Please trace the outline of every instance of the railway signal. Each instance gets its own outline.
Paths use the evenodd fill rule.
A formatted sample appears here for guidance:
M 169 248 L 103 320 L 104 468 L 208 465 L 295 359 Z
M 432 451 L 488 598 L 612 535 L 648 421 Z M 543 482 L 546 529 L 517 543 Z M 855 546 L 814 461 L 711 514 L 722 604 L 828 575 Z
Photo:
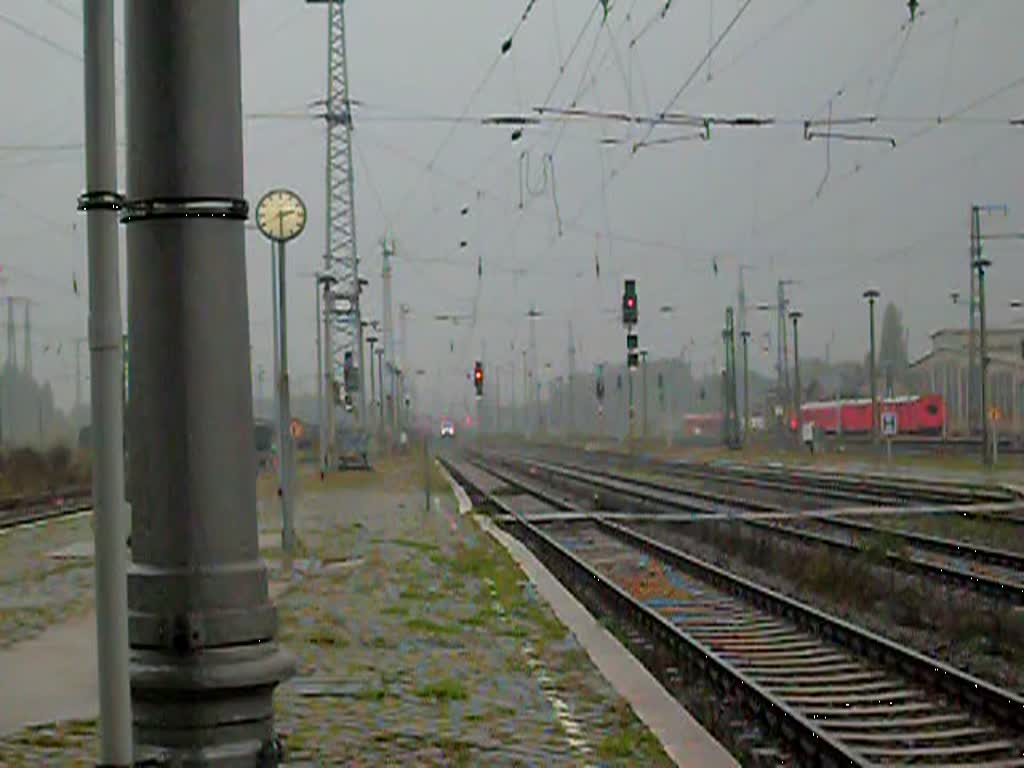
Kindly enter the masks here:
M 624 290 L 622 302 L 622 319 L 623 325 L 630 327 L 638 324 L 638 299 L 636 289 L 636 280 L 627 278 L 624 282 Z
M 484 388 L 483 390 L 484 382 L 484 372 L 482 363 L 480 361 L 476 361 L 474 368 L 473 379 L 477 398 L 483 397 Z
M 358 369 L 354 363 L 353 351 L 345 351 L 344 356 L 344 386 L 347 393 L 359 392 L 360 382 L 360 378 Z

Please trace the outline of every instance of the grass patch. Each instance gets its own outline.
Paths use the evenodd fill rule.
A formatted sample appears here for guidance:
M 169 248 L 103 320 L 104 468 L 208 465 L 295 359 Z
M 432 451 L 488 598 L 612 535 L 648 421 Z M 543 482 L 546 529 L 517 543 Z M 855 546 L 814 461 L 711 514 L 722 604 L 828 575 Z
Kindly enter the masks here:
M 333 633 L 324 628 L 317 627 L 309 634 L 304 639 L 307 643 L 321 647 L 344 647 L 349 645 L 349 641 L 345 638 L 336 633 Z
M 436 635 L 450 635 L 459 634 L 461 630 L 458 626 L 441 624 L 424 617 L 415 617 L 406 621 L 405 625 L 410 631 Z
M 374 538 L 372 543 L 387 544 L 408 548 L 423 552 L 435 552 L 439 550 L 439 546 L 435 543 L 418 541 L 402 538 L 392 539 Z
M 446 737 L 440 737 L 434 742 L 444 755 L 446 764 L 460 768 L 471 766 L 472 750 L 471 745 L 465 742 L 459 740 Z
M 462 683 L 452 678 L 445 679 L 419 687 L 415 691 L 415 695 L 420 698 L 429 699 L 439 702 L 462 701 L 467 699 L 468 695 Z
M 610 715 L 612 721 L 605 729 L 606 733 L 594 746 L 596 754 L 601 760 L 613 762 L 624 765 L 667 766 L 672 765 L 654 734 L 637 718 L 628 704 L 620 700 Z

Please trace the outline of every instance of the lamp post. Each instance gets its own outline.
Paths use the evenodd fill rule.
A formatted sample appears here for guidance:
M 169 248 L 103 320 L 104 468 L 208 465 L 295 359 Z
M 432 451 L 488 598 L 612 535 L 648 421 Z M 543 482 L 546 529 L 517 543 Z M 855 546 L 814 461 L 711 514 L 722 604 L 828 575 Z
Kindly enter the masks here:
M 743 434 L 742 436 L 744 444 L 749 439 L 750 427 L 749 374 L 749 366 L 748 343 L 751 334 L 749 330 L 743 329 L 740 334 L 742 339 L 744 372 L 743 385 L 744 412 L 743 417 Z
M 333 300 L 332 287 L 337 279 L 331 275 L 322 273 L 317 276 L 318 292 L 318 310 L 317 315 L 318 331 L 318 370 L 322 379 L 318 388 L 322 394 L 319 403 L 320 437 L 320 458 L 321 472 L 329 472 L 332 462 L 333 428 L 333 402 L 334 398 L 333 375 L 333 360 L 330 343 L 330 324 Z
M 987 353 L 986 313 L 985 292 L 985 271 L 991 264 L 990 260 L 983 258 L 979 258 L 974 261 L 974 266 L 977 271 L 979 322 L 980 372 L 980 404 L 982 432 L 982 458 L 985 466 L 991 466 L 993 462 L 993 452 L 989 444 L 989 431 L 987 371 L 989 361 Z
M 383 369 L 384 364 L 383 361 L 384 350 L 382 345 L 376 349 L 377 360 L 378 394 L 378 419 L 379 421 L 378 428 L 382 433 L 384 429 L 384 400 Z
M 376 366 L 374 354 L 374 348 L 378 341 L 378 337 L 371 334 L 366 339 L 370 349 L 370 382 L 371 388 L 370 409 L 372 409 L 376 401 L 377 396 L 376 373 Z M 370 420 L 368 415 L 367 421 Z
M 794 382 L 794 406 L 798 441 L 802 439 L 802 427 L 801 400 L 802 396 L 800 372 L 800 366 L 798 332 L 798 321 L 803 315 L 801 311 L 795 310 L 789 314 L 792 321 L 793 327 Z
M 641 360 L 642 396 L 642 407 L 643 411 L 642 422 L 642 436 L 645 440 L 648 436 L 648 402 L 647 379 L 647 365 L 648 349 L 640 349 L 639 354 Z
M 865 291 L 862 295 L 868 301 L 869 309 L 869 384 L 871 407 L 871 433 L 873 443 L 878 444 L 878 415 L 876 371 L 875 311 L 876 302 L 881 293 L 876 289 L 872 288 Z

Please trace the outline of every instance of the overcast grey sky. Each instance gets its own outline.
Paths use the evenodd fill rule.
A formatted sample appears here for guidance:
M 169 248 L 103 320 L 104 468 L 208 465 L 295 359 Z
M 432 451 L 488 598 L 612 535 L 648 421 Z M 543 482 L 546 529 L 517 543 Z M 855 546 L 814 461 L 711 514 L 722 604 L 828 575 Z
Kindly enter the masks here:
M 582 367 L 622 356 L 624 343 L 614 315 L 624 274 L 637 278 L 641 303 L 640 339 L 654 357 L 676 355 L 693 340 L 692 355 L 701 367 L 718 354 L 724 306 L 735 301 L 738 263 L 746 263 L 750 302 L 771 301 L 779 277 L 804 279 L 793 291 L 794 304 L 805 312 L 800 349 L 819 356 L 834 334 L 833 356 L 862 357 L 867 321 L 859 293 L 871 283 L 900 305 L 911 334 L 911 355 L 926 351 L 930 330 L 963 322 L 947 293 L 967 286 L 968 206 L 973 202 L 1006 202 L 1011 215 L 984 222 L 989 229 L 1024 229 L 1021 146 L 1024 131 L 1007 120 L 1024 114 L 1023 4 L 1017 0 L 921 0 L 921 16 L 910 26 L 904 0 L 754 0 L 680 98 L 671 101 L 742 4 L 741 0 L 674 0 L 662 19 L 665 0 L 616 0 L 604 25 L 593 0 L 537 0 L 507 56 L 494 60 L 527 5 L 526 0 L 348 0 L 347 13 L 352 97 L 362 104 L 355 113 L 357 227 L 370 317 L 380 316 L 379 238 L 387 231 L 397 240 L 394 301 L 410 305 L 409 366 L 446 371 L 441 385 L 450 397 L 470 389 L 462 378 L 486 339 L 488 361 L 519 359 L 531 303 L 546 314 L 537 324 L 541 360 L 565 372 L 568 320 L 574 323 Z M 83 186 L 80 7 L 71 0 L 1 0 L 0 5 L 0 89 L 5 107 L 0 136 L 0 258 L 9 291 L 35 299 L 35 369 L 53 383 L 62 406 L 73 401 L 73 338 L 85 334 L 84 236 L 73 202 Z M 246 195 L 253 204 L 269 186 L 293 187 L 311 209 L 308 231 L 289 248 L 290 351 L 296 390 L 314 387 L 312 277 L 324 250 L 324 127 L 304 114 L 325 93 L 326 9 L 298 0 L 242 0 L 244 103 L 247 114 L 287 114 L 291 118 L 249 118 L 245 124 Z M 714 127 L 711 139 L 631 149 L 648 129 L 593 119 L 533 126 L 514 144 L 509 128 L 450 122 L 451 116 L 529 113 L 536 106 L 568 107 L 578 92 L 580 108 L 654 115 L 670 109 L 698 114 L 774 116 L 780 124 L 763 128 Z M 253 232 L 247 243 L 254 365 L 271 366 L 268 245 Z M 995 325 L 1012 321 L 1008 301 L 1024 297 L 1019 245 L 992 243 L 991 305 Z M 803 119 L 826 117 L 831 99 L 833 119 L 876 113 L 875 125 L 843 126 L 846 132 L 895 137 L 897 149 L 880 144 L 804 141 Z M 478 321 L 455 328 L 431 320 L 436 313 L 472 314 Z M 773 329 L 770 316 L 752 312 L 750 324 L 756 336 Z M 520 191 L 520 154 L 529 152 L 530 189 Z M 757 347 L 751 363 L 768 372 L 775 357 Z M 551 152 L 553 171 L 541 195 L 543 154 Z M 689 130 L 660 127 L 651 139 L 679 136 Z M 670 317 L 655 312 L 664 303 L 677 307 Z

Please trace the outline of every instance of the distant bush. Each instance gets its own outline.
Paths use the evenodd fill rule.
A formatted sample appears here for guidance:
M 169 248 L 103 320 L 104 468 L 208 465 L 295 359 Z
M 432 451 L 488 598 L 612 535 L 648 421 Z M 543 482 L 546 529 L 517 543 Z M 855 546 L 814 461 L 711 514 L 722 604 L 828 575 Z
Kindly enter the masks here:
M 60 490 L 75 486 L 88 485 L 90 481 L 90 470 L 88 462 L 74 459 L 69 448 L 64 445 L 56 445 L 44 451 L 25 447 L 11 449 L 0 453 L 0 492 L 11 494 L 29 494 Z

